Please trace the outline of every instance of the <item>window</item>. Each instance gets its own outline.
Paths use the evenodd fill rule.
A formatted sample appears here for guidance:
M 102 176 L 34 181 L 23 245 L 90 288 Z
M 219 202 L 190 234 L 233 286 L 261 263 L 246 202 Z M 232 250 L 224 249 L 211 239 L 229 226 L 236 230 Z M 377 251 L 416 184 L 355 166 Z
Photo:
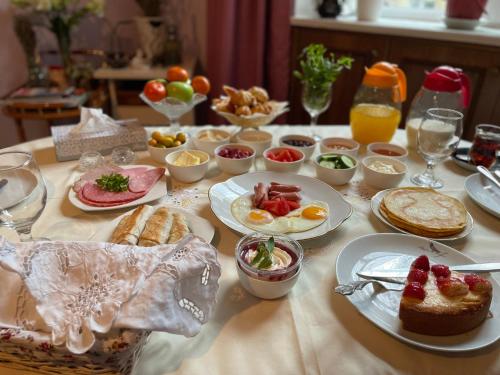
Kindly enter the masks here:
M 446 6 L 446 0 L 384 0 L 384 7 L 382 13 L 382 17 L 411 19 L 430 20 L 442 20 Z

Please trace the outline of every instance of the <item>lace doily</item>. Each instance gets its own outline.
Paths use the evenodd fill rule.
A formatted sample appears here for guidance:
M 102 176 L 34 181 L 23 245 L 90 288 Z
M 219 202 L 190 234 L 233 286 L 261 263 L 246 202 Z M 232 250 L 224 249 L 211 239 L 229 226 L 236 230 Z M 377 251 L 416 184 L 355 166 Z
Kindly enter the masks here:
M 39 315 L 50 331 L 53 345 L 65 344 L 70 351 L 78 354 L 87 351 L 95 342 L 94 332 L 106 333 L 113 327 L 163 331 L 191 336 L 196 335 L 212 313 L 220 275 L 220 267 L 216 258 L 216 249 L 198 237 L 189 236 L 176 245 L 164 245 L 146 248 L 105 243 L 77 242 L 41 242 L 12 244 L 0 236 L 0 265 L 6 269 L 17 273 L 29 292 L 27 296 L 11 295 L 13 300 L 34 298 L 34 302 L 23 303 L 25 308 L 34 307 L 37 312 L 22 311 L 24 315 L 34 316 Z M 11 289 L 18 294 L 22 288 Z M 5 274 L 0 271 L 0 280 Z

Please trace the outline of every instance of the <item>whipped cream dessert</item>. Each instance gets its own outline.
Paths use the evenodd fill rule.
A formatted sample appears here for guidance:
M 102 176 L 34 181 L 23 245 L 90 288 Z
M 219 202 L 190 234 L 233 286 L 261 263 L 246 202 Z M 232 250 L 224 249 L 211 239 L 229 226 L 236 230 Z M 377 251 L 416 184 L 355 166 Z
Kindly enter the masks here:
M 271 258 L 272 264 L 268 267 L 260 267 L 260 262 L 254 265 L 257 268 L 262 268 L 268 270 L 276 270 L 285 269 L 290 266 L 292 262 L 292 258 L 287 251 L 282 250 L 278 247 L 274 247 L 274 248 L 271 254 Z M 249 249 L 245 255 L 245 260 L 248 264 L 252 264 L 253 261 L 257 255 L 259 251 L 253 249 Z

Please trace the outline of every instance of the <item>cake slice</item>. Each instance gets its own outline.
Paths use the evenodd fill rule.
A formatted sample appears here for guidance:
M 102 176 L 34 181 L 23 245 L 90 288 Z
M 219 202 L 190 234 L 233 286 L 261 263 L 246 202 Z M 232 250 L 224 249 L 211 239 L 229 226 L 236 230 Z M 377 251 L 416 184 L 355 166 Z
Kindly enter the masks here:
M 421 334 L 440 336 L 453 335 L 464 333 L 480 325 L 487 317 L 492 298 L 492 286 L 489 281 L 475 274 L 466 274 L 452 271 L 446 266 L 441 264 L 430 266 L 427 256 L 422 255 L 413 262 L 410 269 L 400 303 L 399 314 L 404 329 Z

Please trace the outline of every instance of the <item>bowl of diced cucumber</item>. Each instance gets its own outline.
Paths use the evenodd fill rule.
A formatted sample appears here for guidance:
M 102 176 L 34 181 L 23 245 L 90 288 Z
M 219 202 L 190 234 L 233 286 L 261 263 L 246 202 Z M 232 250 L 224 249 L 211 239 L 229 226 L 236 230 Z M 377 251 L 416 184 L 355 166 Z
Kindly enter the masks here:
M 353 156 L 347 155 L 340 153 L 325 153 L 318 156 L 314 159 L 317 178 L 331 185 L 342 185 L 347 183 L 351 180 L 355 173 L 358 165 L 358 160 Z

